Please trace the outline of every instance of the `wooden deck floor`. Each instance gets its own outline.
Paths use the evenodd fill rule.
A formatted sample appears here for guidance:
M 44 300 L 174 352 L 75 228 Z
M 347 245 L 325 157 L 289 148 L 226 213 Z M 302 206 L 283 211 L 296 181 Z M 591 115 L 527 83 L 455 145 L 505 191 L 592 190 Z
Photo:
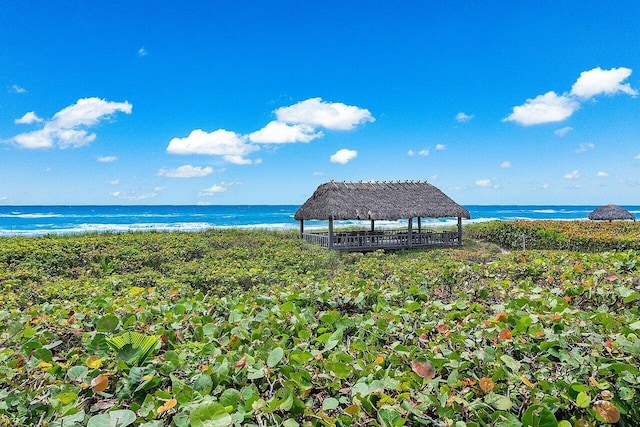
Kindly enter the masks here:
M 410 236 L 408 231 L 386 230 L 384 231 L 365 231 L 343 232 L 334 233 L 331 242 L 329 233 L 302 233 L 302 239 L 310 243 L 317 244 L 323 247 L 343 251 L 371 251 L 379 249 L 402 249 L 437 246 L 449 246 L 461 244 L 458 231 L 444 231 L 440 232 L 430 231 L 412 232 Z

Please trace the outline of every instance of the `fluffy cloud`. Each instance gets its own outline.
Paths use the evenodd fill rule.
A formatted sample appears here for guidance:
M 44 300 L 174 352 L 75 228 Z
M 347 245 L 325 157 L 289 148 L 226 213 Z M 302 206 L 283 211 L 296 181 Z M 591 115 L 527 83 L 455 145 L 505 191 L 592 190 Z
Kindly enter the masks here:
M 43 120 L 42 118 L 38 117 L 34 111 L 32 111 L 24 114 L 21 118 L 13 120 L 15 124 L 29 124 L 42 122 Z
M 469 115 L 463 112 L 459 112 L 455 117 L 456 121 L 461 122 L 467 122 L 474 118 L 474 116 L 473 114 Z
M 354 150 L 345 149 L 341 149 L 337 151 L 337 152 L 330 156 L 330 161 L 334 163 L 345 164 L 347 163 L 356 157 L 358 153 Z
M 261 163 L 261 159 L 253 160 L 247 159 L 246 156 L 261 149 L 258 144 L 277 144 L 302 142 L 306 143 L 325 135 L 317 128 L 321 127 L 330 130 L 350 130 L 363 123 L 375 121 L 370 112 L 365 109 L 340 103 L 323 102 L 321 98 L 311 98 L 293 105 L 279 108 L 274 111 L 277 120 L 272 121 L 260 130 L 244 135 L 222 129 L 208 133 L 198 129 L 191 132 L 187 138 L 175 138 L 170 141 L 167 151 L 172 154 L 201 154 L 222 156 L 226 161 L 237 164 L 244 164 Z
M 572 87 L 571 94 L 585 99 L 601 94 L 612 95 L 619 93 L 624 93 L 633 96 L 638 96 L 638 91 L 632 88 L 629 83 L 622 84 L 632 73 L 631 69 L 623 67 L 617 68 L 613 68 L 609 70 L 603 70 L 599 67 L 590 70 L 582 72 L 577 80 Z
M 482 187 L 489 187 L 492 185 L 490 179 L 478 179 L 480 180 L 476 180 L 476 185 Z
M 214 171 L 212 167 L 195 167 L 191 165 L 184 165 L 174 169 L 160 169 L 157 175 L 160 176 L 164 176 L 172 178 L 184 178 L 203 177 L 212 174 Z
M 358 107 L 346 105 L 342 103 L 333 103 L 325 102 L 320 98 L 312 98 L 287 107 L 282 107 L 276 110 L 275 113 L 278 121 L 291 124 L 297 124 L 308 125 L 314 127 L 321 127 L 332 130 L 351 130 L 357 125 L 375 121 L 375 119 L 367 109 L 362 109 Z
M 513 121 L 522 125 L 531 125 L 564 121 L 580 108 L 580 102 L 601 94 L 612 95 L 623 93 L 633 96 L 638 96 L 638 91 L 632 88 L 629 83 L 621 83 L 631 75 L 632 70 L 624 67 L 604 70 L 598 67 L 591 70 L 582 72 L 572 87 L 570 92 L 559 95 L 552 91 L 528 100 L 522 105 L 514 107 L 512 113 L 502 121 Z M 571 129 L 564 128 L 555 132 L 558 136 L 563 136 Z
M 208 133 L 199 129 L 192 131 L 188 137 L 184 138 L 173 138 L 169 143 L 167 149 L 167 153 L 183 155 L 197 154 L 222 156 L 226 161 L 236 164 L 252 164 L 251 160 L 245 157 L 260 148 L 246 142 L 247 138 L 234 132 L 221 129 Z
M 292 125 L 279 121 L 272 121 L 261 130 L 251 133 L 248 137 L 251 142 L 258 143 L 284 143 L 309 142 L 314 139 L 323 137 L 323 132 L 316 132 L 314 127 L 306 124 L 296 124 Z
M 573 151 L 577 154 L 587 151 L 590 151 L 595 149 L 595 145 L 592 143 L 581 143 L 577 149 Z
M 597 173 L 597 177 L 608 177 L 609 175 L 609 173 L 602 171 L 598 171 Z
M 95 140 L 97 134 L 87 132 L 87 128 L 94 126 L 102 120 L 109 118 L 117 112 L 131 113 L 132 105 L 127 102 L 112 102 L 93 97 L 89 98 L 79 99 L 76 103 L 58 112 L 49 120 L 44 120 L 44 127 L 38 130 L 17 135 L 11 140 L 26 149 L 49 148 L 55 146 L 62 148 L 85 146 Z M 18 119 L 22 123 L 32 123 L 40 121 L 33 111 Z
M 99 162 L 104 163 L 114 162 L 118 160 L 118 157 L 116 156 L 100 156 L 95 159 Z
M 202 190 L 199 194 L 200 197 L 204 197 L 213 196 L 220 193 L 226 192 L 229 187 L 236 185 L 240 185 L 240 182 L 226 182 L 224 181 L 220 183 L 207 188 Z
M 580 176 L 578 170 L 574 170 L 574 171 L 567 173 L 564 176 L 565 179 L 570 180 L 578 179 Z
M 216 184 L 212 186 L 203 190 L 198 194 L 201 196 L 212 196 L 218 193 L 226 192 L 228 188 L 222 185 Z
M 437 144 L 435 148 L 435 149 L 440 151 L 442 150 L 446 150 L 446 146 L 443 144 Z
M 522 125 L 532 125 L 553 122 L 559 122 L 568 118 L 579 108 L 580 104 L 572 98 L 564 95 L 559 95 L 552 91 L 532 99 L 527 99 L 524 105 L 513 107 L 513 113 L 504 119 L 504 121 L 513 121 Z
M 143 57 L 148 55 L 148 51 L 143 47 L 139 49 L 137 53 L 139 55 L 137 56 Z
M 501 163 L 500 167 L 503 168 L 511 168 L 511 162 L 507 161 L 505 161 Z

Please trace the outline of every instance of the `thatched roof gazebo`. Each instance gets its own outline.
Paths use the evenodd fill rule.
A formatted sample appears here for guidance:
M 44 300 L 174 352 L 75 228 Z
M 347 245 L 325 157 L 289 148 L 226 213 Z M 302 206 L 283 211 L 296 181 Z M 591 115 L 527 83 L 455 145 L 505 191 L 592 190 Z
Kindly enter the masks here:
M 393 248 L 461 244 L 462 240 L 461 218 L 470 219 L 469 211 L 456 203 L 436 187 L 424 181 L 370 182 L 340 182 L 332 181 L 319 186 L 313 194 L 296 212 L 294 218 L 300 221 L 300 234 L 303 239 L 331 248 L 345 250 L 374 250 L 380 248 Z M 421 218 L 445 218 L 450 217 L 458 219 L 458 230 L 437 233 L 431 230 L 422 230 Z M 333 220 L 371 220 L 371 230 L 364 232 L 334 233 Z M 408 219 L 408 231 L 375 231 L 375 220 L 393 220 Z M 304 233 L 304 220 L 329 220 L 329 234 Z M 417 232 L 413 228 L 413 218 L 419 219 Z
M 589 214 L 588 218 L 591 220 L 604 220 L 608 221 L 619 220 L 633 220 L 635 223 L 635 219 L 634 215 L 624 208 L 617 205 L 609 204 L 597 208 Z

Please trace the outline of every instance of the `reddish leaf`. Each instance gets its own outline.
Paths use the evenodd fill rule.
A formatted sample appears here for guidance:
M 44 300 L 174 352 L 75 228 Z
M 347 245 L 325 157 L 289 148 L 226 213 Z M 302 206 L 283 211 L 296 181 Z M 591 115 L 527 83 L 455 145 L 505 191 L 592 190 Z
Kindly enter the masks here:
M 479 380 L 479 385 L 482 390 L 486 392 L 489 392 L 493 390 L 495 386 L 495 384 L 492 379 L 491 379 L 487 377 L 484 377 Z
M 429 362 L 414 361 L 411 366 L 412 370 L 418 375 L 423 378 L 433 379 L 435 376 L 435 371 L 432 366 Z

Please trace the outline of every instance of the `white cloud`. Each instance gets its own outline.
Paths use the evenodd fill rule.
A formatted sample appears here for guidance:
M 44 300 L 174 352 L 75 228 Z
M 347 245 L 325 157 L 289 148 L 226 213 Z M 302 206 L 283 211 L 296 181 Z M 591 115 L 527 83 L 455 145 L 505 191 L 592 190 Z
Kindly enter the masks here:
M 309 142 L 314 139 L 323 137 L 323 132 L 315 132 L 315 127 L 305 124 L 296 124 L 292 125 L 279 121 L 272 121 L 261 130 L 251 133 L 248 137 L 251 142 L 258 143 L 284 143 Z
M 564 176 L 565 179 L 569 180 L 578 179 L 580 176 L 578 170 L 574 170 L 574 171 L 567 173 Z
M 557 135 L 557 136 L 562 137 L 566 136 L 567 134 L 573 130 L 573 129 L 574 128 L 566 126 L 568 127 L 564 127 L 553 132 Z
M 174 169 L 160 169 L 157 175 L 160 176 L 164 176 L 172 178 L 182 178 L 203 177 L 212 174 L 214 171 L 212 167 L 195 167 L 191 165 L 184 165 Z
M 114 180 L 107 181 L 104 183 L 111 185 L 118 185 L 120 184 L 120 180 L 116 180 L 118 179 Z
M 513 113 L 502 121 L 513 121 L 522 125 L 530 125 L 562 121 L 568 118 L 579 108 L 580 104 L 572 98 L 564 95 L 557 95 L 555 92 L 551 91 L 532 99 L 527 99 L 524 105 L 513 107 Z
M 639 160 L 640 160 L 640 154 L 638 154 L 638 155 L 634 157 L 634 159 Z
M 207 188 L 202 190 L 199 194 L 200 197 L 204 197 L 213 196 L 220 193 L 226 192 L 229 187 L 236 185 L 240 185 L 240 182 L 226 182 L 224 181 L 220 183 Z
M 96 133 L 88 133 L 86 129 L 97 124 L 101 121 L 110 117 L 117 112 L 131 113 L 132 105 L 127 102 L 112 102 L 93 97 L 89 98 L 79 99 L 76 103 L 58 112 L 50 119 L 46 120 L 43 128 L 35 131 L 20 134 L 13 137 L 12 141 L 25 148 L 31 149 L 44 148 L 49 148 L 57 145 L 59 148 L 78 147 L 87 145 L 96 139 Z
M 505 161 L 500 164 L 501 169 L 502 168 L 511 168 L 511 162 L 507 161 Z
M 40 122 L 44 121 L 43 120 L 42 118 L 38 117 L 34 111 L 32 111 L 24 114 L 21 118 L 13 120 L 15 124 L 30 124 Z
M 410 150 L 406 153 L 410 156 L 420 155 L 421 156 L 427 156 L 430 154 L 430 150 L 428 149 L 423 149 L 417 152 L 413 151 L 415 150 Z
M 474 118 L 476 116 L 472 114 L 470 115 L 469 115 L 463 112 L 459 112 L 455 117 L 456 121 L 461 122 L 467 122 Z
M 198 154 L 222 156 L 226 161 L 236 164 L 252 164 L 251 160 L 244 157 L 260 149 L 259 147 L 246 142 L 246 136 L 239 135 L 234 132 L 221 129 L 208 133 L 199 129 L 192 131 L 188 137 L 184 138 L 173 138 L 169 143 L 167 149 L 167 153 L 183 155 Z
M 114 162 L 118 160 L 118 157 L 116 156 L 100 156 L 95 159 L 99 162 L 104 163 Z
M 334 103 L 324 102 L 319 97 L 305 100 L 291 106 L 278 108 L 275 112 L 278 121 L 293 124 L 299 124 L 308 125 L 314 127 L 322 127 L 332 130 L 351 130 L 357 125 L 375 121 L 375 119 L 368 110 L 353 106 L 346 105 L 342 103 Z
M 211 196 L 215 194 L 224 192 L 228 191 L 226 187 L 222 185 L 217 184 L 203 190 L 198 194 L 201 196 Z
M 147 55 L 148 53 L 148 51 L 143 47 L 141 47 L 137 52 L 138 56 L 143 57 Z
M 330 161 L 334 163 L 345 164 L 354 159 L 357 155 L 357 151 L 353 150 L 345 149 L 340 149 L 334 154 L 330 156 Z
M 595 149 L 595 145 L 592 143 L 582 143 L 578 146 L 580 147 L 573 151 L 578 154 L 586 151 L 590 151 Z
M 638 91 L 632 88 L 628 83 L 622 84 L 632 73 L 631 69 L 623 67 L 604 70 L 598 67 L 591 70 L 582 72 L 572 87 L 570 92 L 559 95 L 552 90 L 535 98 L 526 100 L 524 105 L 513 107 L 513 113 L 502 121 L 513 121 L 522 125 L 530 125 L 564 121 L 580 108 L 580 100 L 585 100 L 600 94 L 614 95 L 618 93 L 625 93 L 634 97 L 638 95 Z M 556 135 L 563 136 L 571 129 L 564 128 L 556 131 Z
M 480 179 L 475 181 L 476 185 L 482 187 L 491 187 L 492 184 L 490 179 Z
M 446 150 L 446 146 L 443 144 L 437 144 L 435 148 L 437 150 Z
M 597 173 L 597 177 L 608 177 L 609 175 L 609 173 L 602 171 L 598 171 Z
M 21 94 L 27 93 L 27 90 L 22 87 L 19 86 L 14 84 L 10 88 L 10 92 Z
M 308 142 L 324 136 L 317 128 L 321 127 L 332 130 L 350 130 L 360 124 L 375 121 L 370 112 L 365 109 L 340 103 L 323 102 L 321 98 L 311 98 L 293 105 L 279 108 L 274 111 L 277 120 L 272 121 L 259 130 L 245 135 L 221 129 L 208 133 L 199 129 L 193 130 L 187 138 L 173 138 L 169 143 L 166 151 L 172 154 L 201 154 L 222 156 L 227 162 L 238 164 L 261 164 L 261 159 L 252 160 L 245 157 L 254 152 L 260 150 L 259 144 L 274 144 L 304 142 Z
M 125 192 L 116 191 L 109 194 L 116 198 L 133 201 L 143 200 L 156 197 L 157 193 L 154 192 L 142 194 L 138 194 L 134 192 L 129 193 Z
M 629 83 L 622 84 L 632 73 L 631 69 L 623 67 L 605 70 L 598 67 L 591 70 L 582 72 L 577 80 L 572 87 L 571 94 L 584 99 L 587 99 L 600 94 L 614 95 L 620 92 L 633 96 L 638 96 L 638 91 L 632 88 Z
M 546 189 L 550 188 L 550 184 L 548 183 L 544 183 L 541 187 L 542 189 Z

